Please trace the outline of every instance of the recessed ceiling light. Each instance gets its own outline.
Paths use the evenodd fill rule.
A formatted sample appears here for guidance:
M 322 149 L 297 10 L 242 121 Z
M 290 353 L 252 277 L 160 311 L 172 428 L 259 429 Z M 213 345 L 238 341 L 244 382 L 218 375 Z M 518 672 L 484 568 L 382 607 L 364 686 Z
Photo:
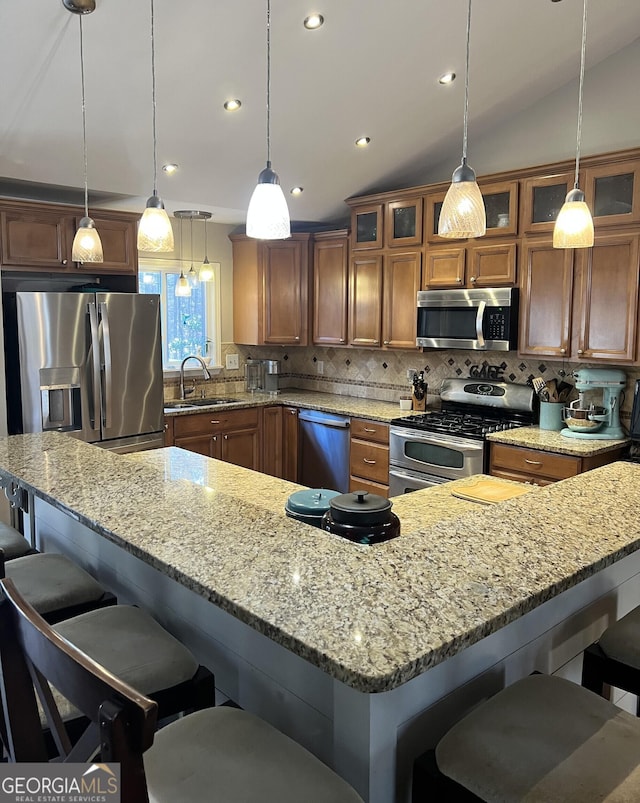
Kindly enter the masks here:
M 303 23 L 305 28 L 309 30 L 315 30 L 319 28 L 323 25 L 324 21 L 324 17 L 320 14 L 314 13 L 316 14 L 312 14 L 306 18 Z
M 440 76 L 438 80 L 440 84 L 446 85 L 452 83 L 455 79 L 457 75 L 453 72 L 447 72 Z
M 291 188 L 290 193 L 293 195 L 298 195 L 302 194 L 303 190 L 303 188 L 298 186 Z
M 355 145 L 359 147 L 364 147 L 368 146 L 371 140 L 368 136 L 358 138 L 355 142 Z
M 167 163 L 162 166 L 163 171 L 170 175 L 176 172 L 179 168 L 178 164 L 172 163 Z
M 225 110 L 229 111 L 233 111 L 237 110 L 241 107 L 242 103 L 239 99 L 230 99 L 224 102 L 224 106 Z

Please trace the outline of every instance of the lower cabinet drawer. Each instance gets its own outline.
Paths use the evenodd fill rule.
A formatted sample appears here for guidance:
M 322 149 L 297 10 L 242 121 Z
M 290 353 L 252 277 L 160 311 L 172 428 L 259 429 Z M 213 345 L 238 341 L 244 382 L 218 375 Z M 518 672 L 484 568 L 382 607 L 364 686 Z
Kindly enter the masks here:
M 581 462 L 579 458 L 525 448 L 491 443 L 491 469 L 499 469 L 528 475 L 535 479 L 536 476 L 544 477 L 554 480 L 559 480 L 574 476 L 581 472 Z
M 227 411 L 212 409 L 208 412 L 191 414 L 174 417 L 174 431 L 175 437 L 212 432 L 210 433 L 220 432 L 224 430 L 258 427 L 260 410 L 256 408 Z
M 389 463 L 389 447 L 351 438 L 350 474 L 364 479 L 373 481 L 384 485 L 388 485 Z
M 360 490 L 363 490 L 379 496 L 388 497 L 389 491 L 389 487 L 387 484 L 383 484 L 360 478 L 355 476 L 351 476 L 350 481 L 349 490 L 352 492 Z

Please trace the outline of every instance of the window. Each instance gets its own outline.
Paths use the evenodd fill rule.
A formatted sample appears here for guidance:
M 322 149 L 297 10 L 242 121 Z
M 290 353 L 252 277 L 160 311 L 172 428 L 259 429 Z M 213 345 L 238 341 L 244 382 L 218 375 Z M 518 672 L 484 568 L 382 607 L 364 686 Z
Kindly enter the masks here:
M 186 276 L 191 265 L 178 260 L 169 262 L 161 259 L 144 259 L 139 266 L 139 293 L 160 294 L 161 303 L 163 354 L 163 367 L 165 371 L 177 370 L 182 360 L 189 355 L 200 355 L 213 366 L 220 366 L 220 305 L 219 297 L 220 263 L 211 263 L 215 273 L 211 282 L 197 282 L 189 297 L 175 297 L 175 288 L 182 269 Z M 190 370 L 197 367 L 194 361 L 185 367 Z

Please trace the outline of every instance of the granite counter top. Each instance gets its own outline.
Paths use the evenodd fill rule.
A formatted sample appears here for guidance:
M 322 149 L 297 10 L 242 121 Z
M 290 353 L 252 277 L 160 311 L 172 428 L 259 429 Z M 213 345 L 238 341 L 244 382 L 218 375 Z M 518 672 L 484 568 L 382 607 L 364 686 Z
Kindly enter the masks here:
M 588 457 L 619 449 L 629 443 L 630 439 L 602 440 L 592 439 L 570 438 L 563 436 L 559 431 L 543 430 L 536 426 L 524 427 L 493 433 L 486 435 L 489 441 L 553 452 L 580 457 Z
M 617 462 L 488 508 L 450 495 L 452 490 L 474 479 L 423 490 L 392 500 L 402 525 L 401 537 L 372 547 L 360 546 L 285 517 L 282 508 L 287 495 L 299 486 L 174 448 L 121 456 L 56 433 L 13 436 L 0 441 L 0 477 L 21 485 L 341 681 L 365 693 L 393 689 L 476 642 L 568 588 L 640 547 L 640 523 L 637 512 L 640 465 Z
M 231 404 L 216 404 L 214 408 L 207 406 L 201 406 L 186 408 L 172 408 L 170 400 L 165 402 L 165 416 L 172 417 L 192 414 L 196 412 L 214 409 L 221 410 L 229 410 L 278 404 L 286 405 L 355 417 L 388 422 L 394 418 L 412 415 L 411 411 L 400 410 L 398 403 L 394 403 L 358 397 L 310 391 L 290 389 L 282 391 L 276 395 L 243 393 L 227 395 L 223 398 L 235 399 Z

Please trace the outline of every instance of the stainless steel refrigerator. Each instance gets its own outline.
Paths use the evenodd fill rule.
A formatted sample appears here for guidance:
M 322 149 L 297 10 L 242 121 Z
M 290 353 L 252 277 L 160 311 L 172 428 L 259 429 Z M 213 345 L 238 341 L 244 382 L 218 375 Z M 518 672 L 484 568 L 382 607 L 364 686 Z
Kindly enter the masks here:
M 20 387 L 11 386 L 12 376 L 7 376 L 7 396 L 11 422 L 23 432 L 59 431 L 106 448 L 123 452 L 163 446 L 163 396 L 159 296 L 108 292 L 17 292 L 15 305 Z

